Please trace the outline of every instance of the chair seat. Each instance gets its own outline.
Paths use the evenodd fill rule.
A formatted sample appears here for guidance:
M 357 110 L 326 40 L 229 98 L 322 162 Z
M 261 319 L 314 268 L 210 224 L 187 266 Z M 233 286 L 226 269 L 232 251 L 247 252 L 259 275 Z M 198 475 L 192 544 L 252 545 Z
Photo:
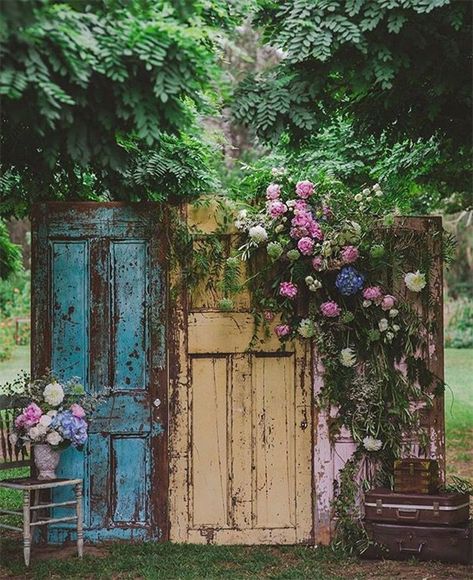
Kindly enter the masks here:
M 13 478 L 0 481 L 0 487 L 13 489 L 24 490 L 46 489 L 70 485 L 76 485 L 83 482 L 81 479 L 63 479 L 59 478 L 50 480 L 40 480 L 30 477 L 23 478 Z

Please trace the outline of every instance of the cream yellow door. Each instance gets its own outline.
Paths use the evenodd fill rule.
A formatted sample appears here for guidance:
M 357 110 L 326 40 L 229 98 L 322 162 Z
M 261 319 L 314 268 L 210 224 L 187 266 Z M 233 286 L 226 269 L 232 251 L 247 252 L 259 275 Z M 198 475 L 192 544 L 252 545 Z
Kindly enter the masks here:
M 230 544 L 290 544 L 310 542 L 312 535 L 312 463 L 311 364 L 309 348 L 301 344 L 292 344 L 282 353 L 277 338 L 261 340 L 253 351 L 247 352 L 253 329 L 253 317 L 247 313 L 201 312 L 190 313 L 180 338 L 180 374 L 174 384 L 171 400 L 170 507 L 171 539 L 179 542 Z

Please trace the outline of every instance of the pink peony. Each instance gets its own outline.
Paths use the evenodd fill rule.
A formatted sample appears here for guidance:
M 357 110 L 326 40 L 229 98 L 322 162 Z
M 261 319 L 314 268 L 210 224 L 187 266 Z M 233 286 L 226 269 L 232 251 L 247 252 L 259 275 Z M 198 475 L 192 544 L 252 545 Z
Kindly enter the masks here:
M 323 264 L 323 259 L 319 256 L 317 256 L 312 259 L 312 265 L 315 270 L 318 271 L 322 270 Z
M 266 192 L 266 196 L 268 200 L 274 200 L 280 197 L 281 187 L 279 184 L 272 183 L 267 187 Z
M 29 406 L 24 409 L 22 414 L 17 417 L 15 421 L 15 425 L 20 428 L 21 427 L 25 427 L 29 428 L 37 424 L 39 420 L 43 413 L 39 406 L 35 403 L 31 403 Z
M 296 184 L 296 193 L 300 198 L 305 199 L 309 198 L 313 193 L 314 191 L 314 184 L 309 181 L 301 181 Z
M 297 296 L 298 290 L 297 286 L 291 282 L 281 282 L 279 288 L 279 293 L 281 296 L 286 297 L 292 300 L 293 299 Z
M 337 303 L 333 301 L 329 301 L 322 303 L 320 307 L 321 312 L 325 317 L 329 317 L 331 318 L 339 316 L 341 312 L 341 309 Z
M 396 300 L 394 296 L 390 295 L 385 295 L 381 302 L 381 308 L 385 311 L 387 311 L 393 308 L 396 302 Z
M 308 207 L 307 201 L 306 201 L 302 199 L 297 199 L 299 200 L 295 200 L 294 209 L 298 211 L 307 211 Z
M 282 325 L 277 325 L 275 328 L 275 332 L 277 336 L 281 338 L 282 337 L 287 336 L 290 332 L 290 326 L 285 324 L 280 324 Z
M 287 212 L 287 208 L 285 204 L 282 202 L 278 200 L 273 200 L 269 202 L 268 203 L 267 210 L 269 214 L 272 218 L 277 218 L 281 216 L 285 213 Z
M 359 257 L 359 252 L 357 248 L 353 246 L 346 246 L 341 250 L 341 255 L 342 261 L 346 264 L 352 263 L 356 261 Z
M 302 237 L 304 238 L 299 239 L 297 246 L 300 252 L 304 255 L 308 255 L 312 254 L 314 246 L 314 242 L 311 238 L 307 237 Z
M 378 304 L 380 303 L 383 297 L 382 291 L 381 290 L 379 286 L 373 286 L 371 287 L 367 287 L 363 292 L 363 296 L 365 300 L 368 300 L 373 301 Z
M 74 416 L 81 419 L 85 417 L 86 414 L 85 411 L 81 405 L 75 403 L 71 405 L 70 409 L 73 415 Z

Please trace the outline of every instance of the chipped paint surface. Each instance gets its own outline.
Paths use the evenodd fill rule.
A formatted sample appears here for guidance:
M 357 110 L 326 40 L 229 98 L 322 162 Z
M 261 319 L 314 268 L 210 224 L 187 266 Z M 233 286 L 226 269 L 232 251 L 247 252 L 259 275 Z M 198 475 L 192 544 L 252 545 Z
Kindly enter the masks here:
M 70 448 L 63 453 L 58 473 L 62 477 L 84 477 L 85 537 L 92 540 L 109 538 L 126 539 L 167 538 L 167 391 L 165 377 L 165 295 L 163 229 L 153 204 L 127 204 L 53 203 L 36 206 L 33 218 L 33 236 L 35 248 L 35 262 L 33 266 L 33 318 L 36 323 L 33 334 L 32 347 L 35 374 L 49 367 L 63 378 L 80 377 L 88 391 L 105 395 L 105 399 L 94 411 L 87 448 L 83 454 Z M 50 529 L 50 540 L 62 541 L 73 533 L 66 524 Z M 68 501 L 66 489 L 56 492 L 55 501 Z M 158 397 L 164 403 L 158 407 L 152 404 Z
M 300 343 L 290 345 L 283 353 L 276 337 L 258 339 L 254 351 L 247 351 L 253 332 L 254 321 L 249 309 L 248 295 L 244 295 L 235 300 L 236 312 L 222 313 L 217 308 L 218 294 L 205 293 L 199 288 L 189 296 L 183 292 L 170 314 L 175 322 L 170 338 L 171 364 L 170 497 L 170 536 L 173 541 L 197 543 L 238 544 L 281 544 L 310 543 L 312 539 L 312 402 L 310 348 Z M 203 223 L 201 215 L 199 224 L 206 231 L 212 231 L 212 224 Z M 231 244 L 233 240 L 223 238 L 222 243 Z

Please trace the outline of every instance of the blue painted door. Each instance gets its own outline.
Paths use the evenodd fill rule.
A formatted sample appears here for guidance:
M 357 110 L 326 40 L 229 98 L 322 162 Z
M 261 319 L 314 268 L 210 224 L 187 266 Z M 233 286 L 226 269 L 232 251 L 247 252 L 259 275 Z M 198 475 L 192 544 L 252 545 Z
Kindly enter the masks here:
M 33 305 L 32 370 L 37 376 L 49 367 L 61 378 L 79 377 L 88 391 L 105 397 L 94 413 L 90 424 L 88 444 L 84 453 L 69 448 L 61 456 L 59 477 L 84 477 L 85 536 L 91 540 L 111 538 L 163 539 L 167 537 L 167 381 L 166 375 L 164 238 L 158 208 L 153 204 L 48 203 L 36 206 L 33 213 Z M 72 527 L 65 524 L 56 526 L 50 533 L 51 540 L 61 541 L 73 536 Z M 56 491 L 55 500 L 64 501 L 70 498 L 68 490 Z M 55 516 L 66 515 L 59 507 Z

